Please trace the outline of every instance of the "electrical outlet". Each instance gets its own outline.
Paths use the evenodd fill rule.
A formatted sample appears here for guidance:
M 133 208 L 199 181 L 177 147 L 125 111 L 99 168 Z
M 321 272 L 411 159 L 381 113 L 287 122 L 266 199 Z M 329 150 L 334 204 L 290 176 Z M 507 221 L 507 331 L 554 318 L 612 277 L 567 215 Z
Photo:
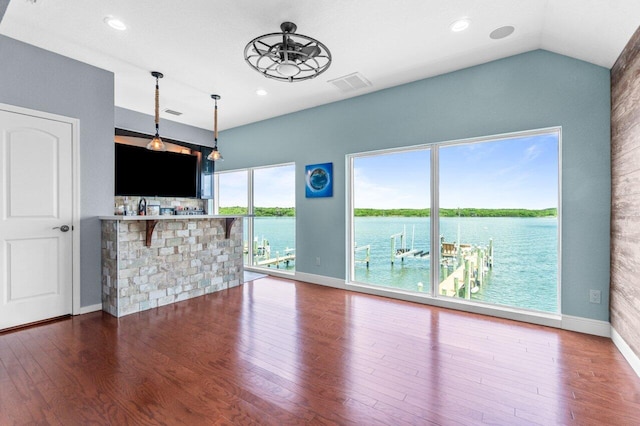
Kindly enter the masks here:
M 316 266 L 320 266 L 321 265 L 321 261 L 320 257 L 316 257 Z
M 598 290 L 590 290 L 589 295 L 590 300 L 589 298 L 590 303 L 599 304 L 601 303 L 601 292 Z

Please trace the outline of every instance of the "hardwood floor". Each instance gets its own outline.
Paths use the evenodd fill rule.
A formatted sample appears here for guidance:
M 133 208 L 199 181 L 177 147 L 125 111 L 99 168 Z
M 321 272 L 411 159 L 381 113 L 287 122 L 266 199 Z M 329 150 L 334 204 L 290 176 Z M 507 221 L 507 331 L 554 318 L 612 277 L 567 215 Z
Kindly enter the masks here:
M 269 425 L 300 424 L 422 425 L 429 424 L 578 424 L 640 425 L 640 380 L 609 339 L 426 306 L 281 279 L 263 278 L 236 288 L 118 319 L 99 312 L 0 335 L 0 424 L 48 424 L 61 425 L 108 424 Z

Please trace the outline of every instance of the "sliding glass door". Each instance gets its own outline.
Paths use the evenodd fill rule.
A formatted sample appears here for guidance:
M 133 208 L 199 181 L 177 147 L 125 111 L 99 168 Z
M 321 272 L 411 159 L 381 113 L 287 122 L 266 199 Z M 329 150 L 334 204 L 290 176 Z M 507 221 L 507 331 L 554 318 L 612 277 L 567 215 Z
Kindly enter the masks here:
M 442 143 L 383 152 L 349 155 L 351 183 L 350 206 L 350 282 L 357 285 L 375 286 L 391 290 L 426 294 L 432 297 L 443 297 L 552 313 L 559 313 L 559 175 L 560 130 L 525 132 L 515 135 Z

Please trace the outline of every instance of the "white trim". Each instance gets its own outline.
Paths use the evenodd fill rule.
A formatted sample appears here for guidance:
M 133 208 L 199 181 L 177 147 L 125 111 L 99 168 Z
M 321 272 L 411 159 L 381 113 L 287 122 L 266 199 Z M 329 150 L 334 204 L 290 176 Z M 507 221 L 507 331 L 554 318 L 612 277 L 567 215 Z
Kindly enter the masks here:
M 2 103 L 0 103 L 0 109 L 15 113 L 56 121 L 69 124 L 72 128 L 72 226 L 73 226 L 72 239 L 72 314 L 78 314 L 81 310 L 80 251 L 80 216 L 81 212 L 80 197 L 80 145 L 79 128 L 80 124 L 78 119 L 74 118 L 26 108 Z
M 69 119 L 73 120 L 72 125 L 73 138 L 72 145 L 72 196 L 73 200 L 72 211 L 72 236 L 73 240 L 72 259 L 72 291 L 73 295 L 72 310 L 72 314 L 82 313 L 81 300 L 81 286 L 80 267 L 81 263 L 80 252 L 80 236 L 81 228 L 80 224 L 81 210 L 81 189 L 80 156 L 80 124 L 78 119 Z
M 605 321 L 589 319 L 590 318 L 579 317 L 567 315 L 562 315 L 562 320 L 561 329 L 567 330 L 605 337 L 611 337 L 611 326 L 609 322 Z
M 74 315 L 81 315 L 94 312 L 101 311 L 102 309 L 102 304 L 100 303 L 101 304 L 96 304 L 83 307 L 80 308 L 77 314 L 74 313 Z
M 347 255 L 346 280 L 346 288 L 367 293 L 481 314 L 559 328 L 562 327 L 563 318 L 560 314 L 546 313 L 511 307 L 474 302 L 463 299 L 439 297 L 437 293 L 439 281 L 439 270 L 431 267 L 429 289 L 423 293 L 416 293 L 394 289 L 389 289 L 352 281 L 354 275 L 353 244 L 354 239 L 353 226 L 353 165 L 354 159 L 401 152 L 424 150 L 430 150 L 430 181 L 431 195 L 430 199 L 431 219 L 440 218 L 439 189 L 440 166 L 439 151 L 442 147 L 498 141 L 548 134 L 557 134 L 558 174 L 557 240 L 558 269 L 556 278 L 557 312 L 561 312 L 562 288 L 561 284 L 562 270 L 562 171 L 562 126 L 549 127 L 494 135 L 428 143 L 413 146 L 399 147 L 350 154 L 346 155 L 346 212 L 346 251 Z M 439 220 L 431 220 L 430 224 L 432 264 L 439 264 Z M 594 332 L 584 331 L 585 333 L 603 335 L 602 324 L 584 323 L 568 320 L 568 324 L 577 331 L 594 330 Z
M 259 273 L 271 276 L 280 277 L 278 278 L 296 279 L 294 271 L 280 270 L 267 267 L 261 267 L 246 265 L 244 265 L 244 270 L 252 272 Z
M 299 272 L 295 272 L 296 280 L 330 287 L 413 302 L 496 317 L 546 326 L 593 335 L 612 338 L 618 347 L 616 339 L 622 343 L 624 350 L 619 347 L 624 356 L 629 360 L 625 352 L 630 353 L 632 357 L 635 356 L 621 338 L 611 327 L 609 322 L 566 315 L 556 315 L 533 312 L 526 312 L 502 307 L 498 309 L 492 306 L 485 306 L 475 303 L 461 300 L 449 301 L 440 297 L 431 297 L 426 294 L 417 294 L 409 292 L 392 291 L 371 286 L 348 284 L 343 280 L 324 276 Z M 640 360 L 636 356 L 637 362 L 637 367 L 636 371 L 640 371 Z
M 471 301 L 455 298 L 433 297 L 426 293 L 422 294 L 388 289 L 352 283 L 345 286 L 349 290 L 398 299 L 433 306 L 455 310 L 512 320 L 557 328 L 561 327 L 561 320 L 559 315 L 545 313 L 531 312 L 495 305 L 488 305 Z
M 344 280 L 335 278 L 329 277 L 313 274 L 305 273 L 296 271 L 295 276 L 295 280 L 301 281 L 309 283 L 321 285 L 334 288 L 346 290 L 346 284 Z
M 491 306 L 485 306 L 473 302 L 463 301 L 450 301 L 440 297 L 432 297 L 427 294 L 419 294 L 394 290 L 392 291 L 382 288 L 371 286 L 351 284 L 347 284 L 345 280 L 318 275 L 299 272 L 295 272 L 295 278 L 296 280 L 325 286 L 340 289 L 401 300 L 456 310 L 535 324 L 557 328 L 561 328 L 561 319 L 559 315 L 555 315 L 535 312 L 523 312 L 515 309 L 503 308 L 498 309 Z
M 621 337 L 613 327 L 611 327 L 611 337 L 613 342 L 621 353 L 625 358 L 630 365 L 638 376 L 640 377 L 640 357 L 634 353 L 632 349 L 628 345 L 625 340 Z
M 354 236 L 354 228 L 353 201 L 354 168 L 353 165 L 354 157 L 350 155 L 345 155 L 345 195 L 346 199 L 345 201 L 346 207 L 345 212 L 345 227 L 346 237 L 344 242 L 345 246 L 346 259 L 345 266 L 345 276 L 350 277 L 354 276 L 355 260 L 355 247 L 353 246 Z
M 430 265 L 441 265 L 440 250 L 440 220 L 431 220 L 431 218 L 440 218 L 440 200 L 439 189 L 440 167 L 439 153 L 440 147 L 436 144 L 431 148 L 429 153 L 430 161 L 430 188 L 432 196 L 430 198 L 430 216 L 429 220 L 430 224 L 430 250 L 431 256 Z M 438 291 L 440 274 L 440 268 L 430 268 L 430 276 L 429 295 L 436 296 Z M 437 236 L 432 239 L 431 236 Z
M 558 160 L 557 164 L 558 168 L 558 189 L 557 224 L 557 266 L 557 288 L 556 292 L 557 296 L 557 312 L 562 312 L 562 279 L 563 259 L 562 252 L 563 240 L 562 236 L 563 220 L 563 203 L 562 190 L 563 186 L 562 169 L 562 126 L 555 127 L 558 139 L 558 154 Z

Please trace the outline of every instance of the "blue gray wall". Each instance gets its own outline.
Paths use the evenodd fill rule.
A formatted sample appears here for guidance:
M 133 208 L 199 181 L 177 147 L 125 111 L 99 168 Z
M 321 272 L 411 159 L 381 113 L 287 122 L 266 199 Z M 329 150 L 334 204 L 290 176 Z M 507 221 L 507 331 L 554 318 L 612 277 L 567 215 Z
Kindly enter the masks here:
M 81 174 L 80 178 L 81 194 L 80 204 L 81 212 L 80 222 L 81 230 L 80 256 L 81 306 L 87 306 L 101 303 L 101 279 L 100 225 L 97 215 L 113 214 L 114 156 L 114 77 L 112 73 L 35 47 L 0 35 L 0 102 L 31 109 L 80 119 L 80 152 Z
M 226 160 L 218 168 L 231 169 L 295 161 L 297 177 L 296 271 L 345 279 L 345 185 L 345 155 L 351 153 L 558 126 L 562 126 L 562 249 L 561 253 L 562 281 L 562 314 L 608 321 L 609 266 L 610 176 L 610 77 L 607 69 L 545 51 L 538 50 L 455 72 L 222 132 L 218 140 Z M 333 162 L 335 174 L 334 198 L 329 199 L 306 199 L 303 185 L 305 164 Z M 602 290 L 602 304 L 589 304 L 588 289 Z M 322 257 L 322 267 L 316 266 L 314 261 L 317 256 Z

